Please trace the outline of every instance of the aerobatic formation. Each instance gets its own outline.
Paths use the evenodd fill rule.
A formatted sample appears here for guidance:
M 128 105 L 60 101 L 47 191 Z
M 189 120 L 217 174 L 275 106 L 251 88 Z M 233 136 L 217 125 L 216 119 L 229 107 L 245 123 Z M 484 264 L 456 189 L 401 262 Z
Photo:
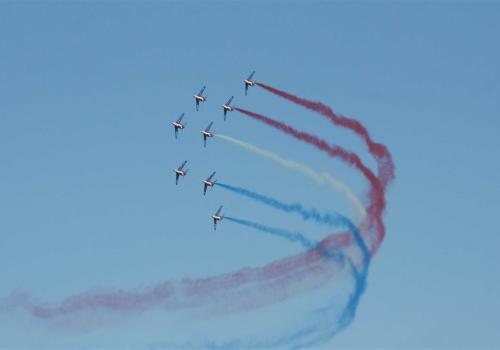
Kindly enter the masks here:
M 222 105 L 224 122 L 229 112 L 238 112 L 240 116 L 249 117 L 308 145 L 332 158 L 344 163 L 364 177 L 368 186 L 361 199 L 343 182 L 327 172 L 317 170 L 306 164 L 289 160 L 275 153 L 230 136 L 215 133 L 212 122 L 201 132 L 205 148 L 208 137 L 223 140 L 283 167 L 304 175 L 317 184 L 325 186 L 345 196 L 356 214 L 351 218 L 334 211 L 307 207 L 299 202 L 287 203 L 276 198 L 215 180 L 215 171 L 202 180 L 204 196 L 208 189 L 219 188 L 269 207 L 324 226 L 331 232 L 320 240 L 314 240 L 305 233 L 271 226 L 223 214 L 221 204 L 211 218 L 214 230 L 223 222 L 238 224 L 301 246 L 300 253 L 273 261 L 263 266 L 243 269 L 203 278 L 166 281 L 144 289 L 131 291 L 117 290 L 84 293 L 68 297 L 57 304 L 40 303 L 25 295 L 16 295 L 0 304 L 0 310 L 6 305 L 23 307 L 33 317 L 41 322 L 62 324 L 67 320 L 89 319 L 93 313 L 117 315 L 127 317 L 153 310 L 159 310 L 172 315 L 193 312 L 189 317 L 211 318 L 203 334 L 197 327 L 192 331 L 200 337 L 180 337 L 166 331 L 164 339 L 147 344 L 152 347 L 165 348 L 263 348 L 278 347 L 295 348 L 319 345 L 327 341 L 350 324 L 355 315 L 360 298 L 365 289 L 369 265 L 384 239 L 385 227 L 383 216 L 386 205 L 386 190 L 395 177 L 393 160 L 387 146 L 372 140 L 368 131 L 359 121 L 338 115 L 323 103 L 311 101 L 256 81 L 253 72 L 243 81 L 245 96 L 255 86 L 324 117 L 336 127 L 343 128 L 359 136 L 376 163 L 376 172 L 367 167 L 358 155 L 315 135 L 297 129 L 281 121 L 232 105 L 233 95 Z M 238 334 L 226 332 L 234 316 L 266 309 L 283 317 L 268 318 L 255 316 L 258 320 L 253 327 L 248 326 Z M 186 159 L 180 166 L 174 169 L 176 185 L 185 185 L 182 180 L 188 172 Z M 207 100 L 206 85 L 194 96 L 196 112 Z M 183 112 L 173 125 L 176 140 L 180 130 L 186 130 Z M 303 317 L 291 316 L 291 305 L 300 311 Z M 320 300 L 312 309 L 305 300 Z M 218 333 L 219 328 L 226 330 Z

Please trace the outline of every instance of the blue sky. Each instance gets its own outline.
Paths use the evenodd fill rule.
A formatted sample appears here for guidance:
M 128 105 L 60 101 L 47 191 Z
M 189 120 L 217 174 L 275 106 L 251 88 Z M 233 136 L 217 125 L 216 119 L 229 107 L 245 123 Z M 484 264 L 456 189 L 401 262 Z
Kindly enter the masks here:
M 28 290 L 42 300 L 55 300 L 96 287 L 136 288 L 169 279 L 207 276 L 250 265 L 261 265 L 302 249 L 225 222 L 213 233 L 209 215 L 222 203 L 227 214 L 281 227 L 293 227 L 319 239 L 327 231 L 216 188 L 203 198 L 201 180 L 215 170 L 220 181 L 272 195 L 285 201 L 301 200 L 308 205 L 352 214 L 344 198 L 305 181 L 302 176 L 287 171 L 220 140 L 209 140 L 205 150 L 199 132 L 213 119 L 215 131 L 242 139 L 335 174 L 361 195 L 366 184 L 353 170 L 256 122 L 232 112 L 224 124 L 220 105 L 233 94 L 235 104 L 285 121 L 359 153 L 368 166 L 374 165 L 360 141 L 348 132 L 331 127 L 326 121 L 254 87 L 245 98 L 241 80 L 255 68 L 256 79 L 332 106 L 334 110 L 363 122 L 376 140 L 390 147 L 396 166 L 396 180 L 388 191 L 387 238 L 372 264 L 366 290 L 353 323 L 325 346 L 331 348 L 492 348 L 500 344 L 500 280 L 498 276 L 500 237 L 495 217 L 499 211 L 499 161 L 500 50 L 497 43 L 500 30 L 500 5 L 496 3 L 422 3 L 226 3 L 0 3 L 0 214 L 0 297 L 17 290 Z M 184 111 L 188 127 L 176 142 L 169 123 Z M 0 335 L 0 346 L 11 346 L 25 329 L 20 325 Z M 172 169 L 188 158 L 190 173 L 176 188 Z M 196 114 L 192 96 L 205 83 L 209 99 Z M 95 335 L 94 344 L 108 344 L 120 331 L 120 327 Z M 50 345 L 54 335 L 40 334 L 39 341 Z

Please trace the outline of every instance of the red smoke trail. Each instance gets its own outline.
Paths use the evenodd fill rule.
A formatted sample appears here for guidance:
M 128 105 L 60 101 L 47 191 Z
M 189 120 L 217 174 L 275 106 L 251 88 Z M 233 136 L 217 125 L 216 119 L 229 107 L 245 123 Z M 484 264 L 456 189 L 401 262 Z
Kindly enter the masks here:
M 370 219 L 369 228 L 373 228 L 377 234 L 376 239 L 372 248 L 373 252 L 375 252 L 385 236 L 385 227 L 381 215 L 385 207 L 385 198 L 384 187 L 377 176 L 367 167 L 363 163 L 357 155 L 338 146 L 331 146 L 324 140 L 318 137 L 302 131 L 297 130 L 281 122 L 262 115 L 239 108 L 234 108 L 239 112 L 250 117 L 263 122 L 301 141 L 308 143 L 325 152 L 332 157 L 337 157 L 360 171 L 370 183 L 371 187 L 369 194 L 370 204 L 367 210 L 368 215 Z
M 362 138 L 368 147 L 369 151 L 376 160 L 379 165 L 379 178 L 384 188 L 387 187 L 388 183 L 394 179 L 394 164 L 390 153 L 385 145 L 373 141 L 370 136 L 366 128 L 358 121 L 353 119 L 338 115 L 332 111 L 330 107 L 320 102 L 316 102 L 305 99 L 262 83 L 256 82 L 256 84 L 264 89 L 285 99 L 321 114 L 331 120 L 336 125 L 352 130 Z
M 226 303 L 233 294 L 238 295 L 243 288 L 247 294 L 257 298 L 260 288 L 264 285 L 280 284 L 283 290 L 293 289 L 319 271 L 323 274 L 329 271 L 323 271 L 325 258 L 323 249 L 316 248 L 288 257 L 277 260 L 261 267 L 251 268 L 245 268 L 232 272 L 206 278 L 191 279 L 187 278 L 179 281 L 167 281 L 148 288 L 144 291 L 131 291 L 117 290 L 89 292 L 78 294 L 67 298 L 56 305 L 40 305 L 32 303 L 29 296 L 25 295 L 15 300 L 7 300 L 4 308 L 0 299 L 0 310 L 18 306 L 25 306 L 36 318 L 50 320 L 67 317 L 82 312 L 102 310 L 125 312 L 140 312 L 151 308 L 160 306 L 169 310 L 176 310 L 201 306 L 210 301 L 211 304 Z M 320 242 L 325 249 L 332 250 L 346 248 L 352 243 L 352 236 L 350 232 L 330 234 Z

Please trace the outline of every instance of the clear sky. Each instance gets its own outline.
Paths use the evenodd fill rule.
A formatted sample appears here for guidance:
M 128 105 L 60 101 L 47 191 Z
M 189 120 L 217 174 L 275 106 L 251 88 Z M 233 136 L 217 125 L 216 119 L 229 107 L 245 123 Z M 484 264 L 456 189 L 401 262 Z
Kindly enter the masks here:
M 363 179 L 351 169 L 263 125 L 232 112 L 224 124 L 220 105 L 233 94 L 235 104 L 280 119 L 359 153 L 368 166 L 374 165 L 361 142 L 350 133 L 331 127 L 327 121 L 254 87 L 244 97 L 242 79 L 255 69 L 255 79 L 330 105 L 335 111 L 364 122 L 374 139 L 388 145 L 396 165 L 396 179 L 387 193 L 386 239 L 371 265 L 368 286 L 352 324 L 324 346 L 330 348 L 492 348 L 500 346 L 500 232 L 495 218 L 499 214 L 500 86 L 500 4 L 495 2 L 251 3 L 208 2 L 172 3 L 149 2 L 26 3 L 2 2 L 0 10 L 0 298 L 16 291 L 27 291 L 43 301 L 55 301 L 92 288 L 122 288 L 128 290 L 186 276 L 202 277 L 250 266 L 259 266 L 303 249 L 224 221 L 215 233 L 209 216 L 223 203 L 227 214 L 274 226 L 292 228 L 320 239 L 327 231 L 215 187 L 203 198 L 201 180 L 215 170 L 220 181 L 271 195 L 288 202 L 299 200 L 310 206 L 353 214 L 344 197 L 308 182 L 302 177 L 215 138 L 204 149 L 199 131 L 213 120 L 215 131 L 239 138 L 334 174 L 360 195 L 367 186 Z M 31 328 L 26 322 L 12 322 L 0 332 L 0 347 L 14 347 Z M 113 343 L 130 324 L 104 328 L 73 347 Z M 175 141 L 170 123 L 183 111 L 188 126 Z M 190 172 L 176 187 L 172 170 L 187 158 Z M 208 101 L 195 113 L 192 95 L 207 84 Z M 58 345 L 54 332 L 38 332 L 34 341 L 49 347 Z M 144 334 L 133 344 L 150 343 Z

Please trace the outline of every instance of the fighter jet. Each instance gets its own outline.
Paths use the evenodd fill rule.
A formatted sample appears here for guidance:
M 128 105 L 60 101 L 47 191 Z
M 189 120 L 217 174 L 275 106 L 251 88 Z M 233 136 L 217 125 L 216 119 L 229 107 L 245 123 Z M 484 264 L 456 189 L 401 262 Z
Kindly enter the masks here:
M 244 80 L 245 88 L 245 95 L 247 95 L 248 88 L 250 85 L 250 87 L 254 86 L 255 82 L 255 81 L 252 80 L 253 76 L 255 73 L 255 71 L 253 71 L 248 78 Z
M 214 133 L 210 131 L 210 129 L 213 124 L 213 122 L 210 122 L 210 123 L 205 130 L 201 131 L 202 135 L 203 135 L 204 143 L 204 147 L 206 147 L 206 141 L 208 137 L 213 137 Z
M 235 109 L 230 104 L 232 101 L 234 97 L 235 96 L 231 96 L 227 102 L 226 103 L 222 105 L 224 114 L 224 120 L 226 120 L 227 112 L 231 112 Z
M 222 221 L 224 217 L 220 214 L 221 211 L 223 207 L 222 204 L 214 215 L 212 215 L 212 216 L 214 224 L 214 230 L 216 230 L 217 221 Z
M 204 185 L 203 194 L 206 195 L 207 188 L 210 187 L 212 188 L 216 182 L 216 180 L 212 180 L 213 176 L 217 173 L 215 171 L 205 180 L 203 180 Z
M 200 110 L 199 109 L 199 106 L 200 102 L 205 102 L 207 98 L 207 96 L 203 96 L 203 93 L 206 88 L 206 86 L 203 86 L 199 93 L 192 96 L 195 98 L 196 106 L 196 111 Z
M 180 117 L 174 122 L 172 124 L 174 127 L 175 138 L 177 139 L 178 135 L 178 131 L 179 129 L 183 130 L 186 126 L 186 124 L 181 123 L 182 120 L 184 116 L 184 113 L 182 113 Z
M 176 186 L 178 183 L 179 177 L 182 176 L 184 177 L 187 174 L 188 170 L 188 169 L 185 170 L 183 169 L 187 162 L 187 160 L 181 164 L 181 166 L 176 169 L 174 169 L 174 171 L 176 175 Z

